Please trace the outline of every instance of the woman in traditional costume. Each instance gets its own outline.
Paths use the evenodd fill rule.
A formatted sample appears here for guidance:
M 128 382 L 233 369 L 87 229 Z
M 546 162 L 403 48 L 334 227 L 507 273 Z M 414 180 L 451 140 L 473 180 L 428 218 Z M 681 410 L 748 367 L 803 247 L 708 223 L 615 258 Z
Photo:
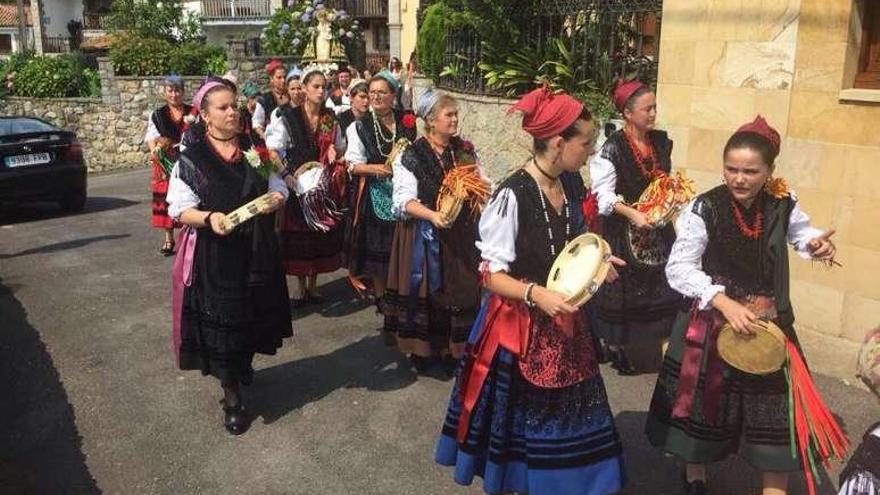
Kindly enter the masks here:
M 333 169 L 327 172 L 333 177 L 333 189 L 326 192 L 334 198 L 344 194 L 344 185 L 339 188 L 339 179 L 344 180 L 345 170 L 336 161 L 335 139 L 338 132 L 334 113 L 323 105 L 323 93 L 326 80 L 323 73 L 316 69 L 307 69 L 303 76 L 304 101 L 300 107 L 283 106 L 278 110 L 279 118 L 273 121 L 266 133 L 267 147 L 285 160 L 286 168 L 281 174 L 291 189 L 295 188 L 293 173 L 306 162 L 315 161 Z M 341 223 L 325 232 L 312 229 L 306 220 L 300 201 L 293 197 L 287 204 L 281 228 L 281 242 L 284 267 L 288 275 L 298 276 L 299 285 L 294 304 L 301 305 L 310 302 L 320 303 L 324 300 L 317 288 L 317 274 L 335 271 L 341 267 L 343 230 Z M 344 199 L 336 198 L 341 203 Z
M 392 195 L 391 168 L 387 163 L 395 148 L 397 141 L 404 137 L 409 144 L 416 140 L 416 117 L 411 113 L 406 113 L 393 109 L 393 103 L 399 87 L 395 79 L 385 72 L 371 79 L 368 86 L 369 108 L 356 122 L 346 128 L 347 149 L 345 155 L 349 173 L 352 177 L 351 192 L 351 212 L 348 219 L 346 250 L 350 279 L 357 290 L 364 290 L 360 277 L 366 277 L 371 279 L 376 302 L 380 312 L 383 306 L 380 301 L 385 289 L 395 225 L 392 209 Z M 355 95 L 352 108 L 363 103 Z
M 349 108 L 337 116 L 340 132 L 339 140 L 346 142 L 347 139 L 346 134 L 349 127 L 367 113 L 370 109 L 369 86 L 369 81 L 361 79 L 353 79 L 349 90 L 350 100 L 351 103 Z
M 489 494 L 524 493 L 531 495 L 584 495 L 617 493 L 624 487 L 625 473 L 622 449 L 608 402 L 584 312 L 566 302 L 566 296 L 543 287 L 554 260 L 568 242 L 585 231 L 580 205 L 586 191 L 581 180 L 567 180 L 592 154 L 595 130 L 589 110 L 572 97 L 540 88 L 524 96 L 512 109 L 523 112 L 523 129 L 534 137 L 534 157 L 499 185 L 480 220 L 478 245 L 483 261 L 483 284 L 489 292 L 468 339 L 468 354 L 459 373 L 435 454 L 437 463 L 455 467 L 455 482 L 468 486 L 476 475 L 483 478 L 483 490 Z M 609 280 L 617 275 L 610 269 Z
M 668 338 L 672 324 L 683 298 L 669 286 L 664 273 L 665 264 L 676 235 L 672 224 L 657 229 L 649 223 L 646 215 L 633 207 L 653 179 L 670 173 L 672 144 L 666 132 L 655 129 L 656 99 L 652 90 L 637 80 L 619 84 L 614 93 L 614 104 L 625 120 L 625 127 L 611 135 L 590 164 L 592 190 L 596 195 L 600 215 L 606 216 L 604 236 L 614 252 L 628 263 L 620 271 L 620 281 L 601 290 L 597 297 L 595 309 L 595 332 L 607 346 L 608 356 L 620 374 L 627 375 L 637 373 L 626 352 L 628 346 L 644 348 L 650 347 L 659 358 L 662 341 Z
M 458 137 L 458 108 L 456 100 L 448 95 L 430 91 L 422 96 L 417 107 L 417 115 L 425 121 L 425 134 L 400 154 L 393 165 L 393 207 L 395 216 L 401 219 L 394 228 L 387 284 L 383 304 L 385 319 L 384 330 L 395 336 L 399 350 L 410 355 L 411 361 L 418 372 L 425 372 L 431 364 L 441 360 L 448 374 L 453 372 L 458 358 L 463 354 L 467 334 L 479 306 L 480 295 L 478 271 L 479 255 L 475 247 L 480 204 L 470 204 L 452 221 L 436 207 L 441 187 L 447 175 L 462 172 L 455 170 L 461 167 L 471 167 L 483 183 L 483 177 L 473 145 Z M 402 118 L 398 126 L 406 125 Z
M 245 432 L 251 423 L 241 395 L 240 384 L 250 384 L 254 372 L 252 364 L 255 353 L 275 354 L 283 339 L 292 335 L 290 307 L 272 213 L 283 205 L 289 191 L 276 173 L 263 178 L 242 152 L 252 148 L 250 137 L 240 133 L 239 116 L 232 91 L 219 82 L 207 82 L 193 100 L 206 126 L 206 139 L 190 144 L 182 153 L 173 171 L 168 196 L 170 214 L 186 226 L 181 234 L 181 247 L 176 258 L 173 274 L 174 349 L 179 367 L 184 370 L 199 370 L 220 380 L 223 391 L 224 426 L 235 436 Z M 270 194 L 270 202 L 258 216 L 231 231 L 225 226 L 226 215 L 246 203 L 266 193 Z
M 707 494 L 705 466 L 737 452 L 763 474 L 763 494 L 785 494 L 789 473 L 801 470 L 802 460 L 791 443 L 789 389 L 783 369 L 766 375 L 747 374 L 721 361 L 715 345 L 718 329 L 725 320 L 740 334 L 752 334 L 751 324 L 761 317 L 771 320 L 781 328 L 788 340 L 797 346 L 793 314 L 789 296 L 788 243 L 804 258 L 832 261 L 836 248 L 829 238 L 833 231 L 824 234 L 812 227 L 795 196 L 772 177 L 781 137 L 761 116 L 738 129 L 727 142 L 723 154 L 723 184 L 701 195 L 678 217 L 677 236 L 665 271 L 671 286 L 694 304 L 678 313 L 651 404 L 645 432 L 653 445 L 686 461 L 687 494 Z
M 169 75 L 164 80 L 164 95 L 166 103 L 151 114 L 144 139 L 151 152 L 152 174 L 151 179 L 152 201 L 152 226 L 164 230 L 164 242 L 159 252 L 166 256 L 174 255 L 175 242 L 173 237 L 176 224 L 168 214 L 168 205 L 166 198 L 169 182 L 168 171 L 162 162 L 172 165 L 177 155 L 176 147 L 180 142 L 185 125 L 185 118 L 192 110 L 191 106 L 183 103 L 184 93 L 184 83 L 182 77 L 175 75 Z
M 880 495 L 880 421 L 870 426 L 863 436 L 862 441 L 842 471 L 839 478 L 840 486 L 838 495 Z M 857 376 L 864 382 L 877 398 L 880 398 L 880 327 L 868 334 L 860 350 L 857 368 Z
M 252 124 L 253 129 L 261 138 L 265 139 L 265 134 L 271 118 L 273 111 L 280 106 L 287 104 L 289 101 L 289 97 L 286 74 L 288 74 L 282 62 L 276 58 L 266 64 L 265 70 L 269 77 L 269 90 L 262 94 L 253 113 Z
M 248 135 L 254 144 L 263 145 L 264 143 L 261 137 L 255 132 L 252 124 L 253 114 L 256 108 L 260 96 L 257 87 L 252 83 L 247 83 L 244 87 L 241 92 L 246 99 L 245 104 L 240 110 L 240 124 L 242 128 L 242 133 Z

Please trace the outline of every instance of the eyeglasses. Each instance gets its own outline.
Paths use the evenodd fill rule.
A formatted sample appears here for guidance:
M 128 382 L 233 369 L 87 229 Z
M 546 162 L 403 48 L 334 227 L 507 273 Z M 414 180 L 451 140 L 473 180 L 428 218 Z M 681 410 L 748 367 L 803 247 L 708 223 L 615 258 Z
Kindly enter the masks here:
M 384 91 L 369 91 L 369 96 L 373 96 L 384 97 L 390 94 L 390 92 Z

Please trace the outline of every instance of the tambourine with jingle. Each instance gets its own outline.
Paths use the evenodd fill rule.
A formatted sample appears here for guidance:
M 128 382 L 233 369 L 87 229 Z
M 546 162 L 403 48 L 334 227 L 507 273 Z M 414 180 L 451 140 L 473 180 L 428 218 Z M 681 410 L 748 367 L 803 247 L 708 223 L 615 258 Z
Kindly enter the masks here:
M 595 234 L 588 233 L 579 236 L 568 243 L 557 257 L 552 266 L 548 277 L 546 287 L 551 290 L 561 293 L 567 296 L 566 302 L 576 306 L 582 305 L 596 294 L 604 281 L 610 267 L 611 250 L 609 244 L 601 237 Z

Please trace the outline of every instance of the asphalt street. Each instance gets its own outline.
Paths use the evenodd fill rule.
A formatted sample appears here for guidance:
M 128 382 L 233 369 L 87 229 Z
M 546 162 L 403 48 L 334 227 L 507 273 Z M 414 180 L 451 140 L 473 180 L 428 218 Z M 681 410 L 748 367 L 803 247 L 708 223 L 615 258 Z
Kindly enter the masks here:
M 436 465 L 431 458 L 452 383 L 447 378 L 415 376 L 394 349 L 386 347 L 378 330 L 381 324 L 372 307 L 358 301 L 338 274 L 320 279 L 329 304 L 295 313 L 294 336 L 276 356 L 257 358 L 255 383 L 246 390 L 247 402 L 258 417 L 248 434 L 234 438 L 223 430 L 219 387 L 213 379 L 175 369 L 170 348 L 170 259 L 158 255 L 162 234 L 149 227 L 148 171 L 138 170 L 90 177 L 89 200 L 84 213 L 65 217 L 54 205 L 37 205 L 0 212 L 0 493 L 225 494 L 482 494 L 478 483 L 468 488 L 454 484 L 450 470 Z M 628 494 L 680 494 L 680 466 L 649 446 L 641 430 L 656 375 L 621 377 L 603 366 L 608 393 L 625 446 L 629 472 Z M 856 443 L 880 410 L 871 394 L 820 374 L 817 380 L 826 399 Z M 710 487 L 715 495 L 758 493 L 758 473 L 737 458 L 710 467 Z M 820 494 L 833 493 L 838 466 L 820 488 Z M 807 493 L 799 476 L 791 481 L 791 494 Z

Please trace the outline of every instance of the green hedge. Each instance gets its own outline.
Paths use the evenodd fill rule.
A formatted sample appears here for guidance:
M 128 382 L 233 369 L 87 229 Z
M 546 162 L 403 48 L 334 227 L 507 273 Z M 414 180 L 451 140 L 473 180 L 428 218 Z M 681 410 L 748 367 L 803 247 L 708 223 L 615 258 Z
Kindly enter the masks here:
M 436 79 L 442 71 L 446 46 L 448 24 L 454 13 L 445 3 L 441 2 L 430 5 L 426 10 L 418 34 L 416 51 L 421 71 L 430 78 Z
M 226 70 L 225 51 L 222 47 L 197 43 L 172 43 L 166 40 L 154 38 L 145 38 L 129 35 L 120 35 L 113 41 L 109 54 L 117 74 L 124 76 L 159 76 L 173 73 L 184 75 L 222 74 Z
M 58 57 L 36 56 L 29 58 L 26 62 L 19 64 L 14 79 L 14 94 L 19 96 L 43 98 L 66 97 L 100 96 L 100 80 L 96 71 L 87 68 L 80 64 L 74 56 L 67 55 Z

